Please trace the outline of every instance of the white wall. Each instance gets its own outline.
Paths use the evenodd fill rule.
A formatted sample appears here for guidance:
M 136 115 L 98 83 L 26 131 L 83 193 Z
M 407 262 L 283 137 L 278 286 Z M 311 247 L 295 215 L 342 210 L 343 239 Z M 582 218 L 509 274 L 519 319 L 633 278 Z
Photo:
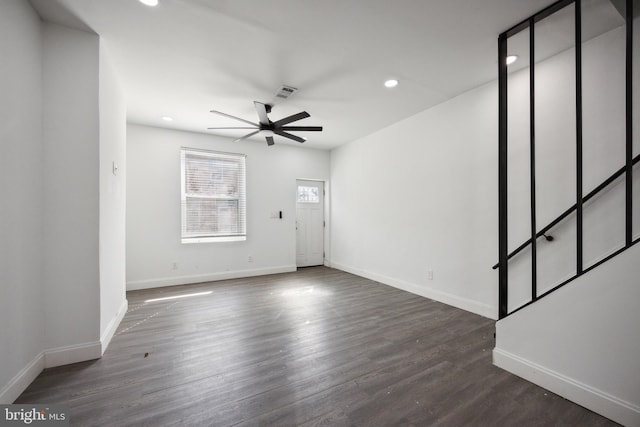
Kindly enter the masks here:
M 491 83 L 332 152 L 333 248 L 332 265 L 359 274 L 490 317 L 496 317 L 496 275 L 487 269 L 496 262 L 497 125 L 496 86 Z M 537 223 L 539 230 L 575 202 L 575 130 L 574 49 L 569 49 L 536 65 L 536 135 Z M 583 44 L 584 195 L 624 164 L 624 28 L 617 28 Z M 529 201 L 528 71 L 524 70 L 509 76 L 509 233 L 510 251 L 530 237 Z M 624 245 L 624 186 L 622 180 L 584 207 L 584 266 L 589 266 Z M 541 294 L 575 273 L 575 219 L 574 215 L 552 230 L 554 243 L 538 239 L 538 289 Z M 509 308 L 513 309 L 529 301 L 531 270 L 529 249 L 511 261 L 509 269 Z M 634 215 L 636 235 L 640 232 L 640 209 Z M 635 173 L 634 188 L 640 187 L 640 173 Z M 427 278 L 427 270 L 434 270 L 433 281 Z
M 234 277 L 265 274 L 295 270 L 295 194 L 297 178 L 329 180 L 329 152 L 279 144 L 268 148 L 265 143 L 253 141 L 232 142 L 227 138 L 130 124 L 127 129 L 127 288 L 132 289 L 206 281 Z M 243 242 L 184 244 L 180 242 L 181 223 L 180 214 L 180 146 L 247 154 L 247 240 Z M 270 218 L 271 213 L 283 210 L 283 220 Z M 177 268 L 173 270 L 173 263 L 177 263 Z M 247 261 L 250 255 L 254 261 Z
M 496 260 L 497 230 L 497 86 L 493 82 L 333 151 L 331 159 L 332 207 L 332 266 L 349 271 L 490 317 L 496 317 L 496 272 L 490 269 Z M 433 270 L 433 280 L 428 280 L 428 270 Z
M 494 361 L 497 365 L 624 425 L 633 426 L 640 425 L 640 342 L 637 331 L 640 324 L 637 305 L 640 300 L 640 287 L 637 282 L 640 275 L 640 243 L 555 292 L 552 297 L 545 298 L 496 323 L 496 347 L 494 351 Z
M 126 280 L 125 257 L 126 238 L 125 234 L 126 168 L 126 106 L 123 92 L 117 75 L 111 63 L 106 42 L 101 38 L 99 58 L 99 90 L 100 144 L 99 160 L 100 168 L 100 199 L 99 216 L 100 220 L 99 243 L 100 295 L 100 340 L 104 351 L 120 321 L 126 312 L 125 285 Z M 118 169 L 114 172 L 113 167 L 114 163 Z
M 43 218 L 42 214 L 44 193 L 42 169 L 43 165 L 42 129 L 40 125 L 42 118 L 42 46 L 40 20 L 28 3 L 22 0 L 0 1 L 0 83 L 0 212 L 0 326 L 0 403 L 12 402 L 21 387 L 25 387 L 33 379 L 28 377 L 23 378 L 18 375 L 41 351 L 41 344 L 44 337 L 44 304 L 42 286 L 43 277 L 42 268 L 44 255 L 41 246 L 43 239 Z
M 115 196 L 111 190 L 119 184 L 106 178 L 100 181 L 100 148 L 106 158 L 123 159 L 125 118 L 122 98 L 117 89 L 117 84 L 106 60 L 100 70 L 99 41 L 97 35 L 41 21 L 26 1 L 10 1 L 0 3 L 0 53 L 2 57 L 2 97 L 0 101 L 2 143 L 0 195 L 7 203 L 1 203 L 0 240 L 1 280 L 0 341 L 0 403 L 11 403 L 44 368 L 100 357 L 110 337 L 106 332 L 116 327 L 124 299 L 124 188 Z M 106 234 L 103 247 L 99 248 L 99 234 L 101 230 Z M 101 314 L 108 324 L 101 330 Z M 101 201 L 100 182 L 106 187 Z M 101 133 L 99 127 L 100 118 L 105 122 Z M 105 97 L 99 105 L 100 89 Z M 106 339 L 101 343 L 101 331 Z M 101 271 L 104 279 L 101 289 Z
M 100 323 L 99 313 L 100 307 L 98 250 L 99 222 L 99 126 L 98 87 L 99 41 L 96 35 L 45 22 L 43 27 L 44 53 L 43 71 L 44 81 L 43 127 L 44 149 L 44 222 L 45 230 L 43 247 L 45 252 L 44 272 L 45 328 L 45 349 L 62 348 L 73 345 L 95 343 L 99 337 Z

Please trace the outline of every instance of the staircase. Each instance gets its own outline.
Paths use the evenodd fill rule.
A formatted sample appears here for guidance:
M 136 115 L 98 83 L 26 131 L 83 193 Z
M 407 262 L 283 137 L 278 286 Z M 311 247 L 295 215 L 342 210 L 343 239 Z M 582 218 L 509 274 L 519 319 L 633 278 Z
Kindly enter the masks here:
M 499 261 L 493 268 L 499 270 L 499 309 L 493 363 L 622 424 L 640 426 L 640 244 L 640 121 L 637 80 L 640 57 L 638 0 L 560 0 L 499 35 Z M 518 55 L 517 61 L 507 66 L 507 56 Z

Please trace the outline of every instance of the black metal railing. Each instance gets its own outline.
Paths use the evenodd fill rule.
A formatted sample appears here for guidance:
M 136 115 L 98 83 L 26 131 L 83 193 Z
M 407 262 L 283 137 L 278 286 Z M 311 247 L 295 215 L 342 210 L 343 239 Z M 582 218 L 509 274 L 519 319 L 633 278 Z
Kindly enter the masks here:
M 560 0 L 502 33 L 498 39 L 499 75 L 498 85 L 499 91 L 499 175 L 499 204 L 498 208 L 499 232 L 499 261 L 493 268 L 499 268 L 499 318 L 501 319 L 547 295 L 585 273 L 607 261 L 637 243 L 640 239 L 633 240 L 633 196 L 632 177 L 633 166 L 640 161 L 640 156 L 633 157 L 632 121 L 633 103 L 632 81 L 633 61 L 633 0 L 626 0 L 625 17 L 626 30 L 625 39 L 625 164 L 608 178 L 586 195 L 583 195 L 582 96 L 582 0 Z M 546 18 L 570 5 L 574 5 L 575 51 L 575 83 L 576 145 L 575 156 L 576 178 L 575 203 L 542 229 L 537 230 L 536 218 L 535 99 L 535 26 L 538 22 Z M 508 196 L 507 93 L 507 40 L 518 33 L 529 28 L 529 111 L 530 201 L 531 237 L 510 253 L 508 249 Z M 611 185 L 621 176 L 625 176 L 625 242 L 623 247 L 586 269 L 583 264 L 583 206 L 591 199 Z M 548 238 L 547 233 L 574 212 L 576 213 L 576 274 L 538 296 L 537 287 L 537 239 L 543 236 Z M 529 246 L 531 254 L 531 300 L 510 312 L 508 305 L 508 261 Z
M 590 192 L 582 199 L 582 204 L 585 204 L 619 178 L 626 173 L 627 168 L 626 165 L 618 169 L 618 170 Z M 548 241 L 552 241 L 553 237 L 548 234 L 553 228 L 574 212 L 577 208 L 577 204 L 575 204 L 569 208 L 535 234 L 536 238 L 545 237 Z M 508 254 L 507 259 L 510 259 L 515 256 L 530 245 L 532 241 L 531 238 L 523 243 L 518 247 Z M 637 164 L 640 160 L 640 154 L 632 159 L 632 165 Z M 492 269 L 496 269 L 499 267 L 499 263 L 492 265 Z

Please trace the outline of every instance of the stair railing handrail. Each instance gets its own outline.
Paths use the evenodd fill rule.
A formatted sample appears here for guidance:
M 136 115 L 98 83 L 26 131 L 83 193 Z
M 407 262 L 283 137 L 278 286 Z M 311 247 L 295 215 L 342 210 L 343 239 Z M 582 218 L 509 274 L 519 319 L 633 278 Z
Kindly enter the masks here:
M 587 202 L 624 174 L 626 170 L 626 166 L 623 166 L 608 178 L 586 195 L 582 200 L 583 204 Z M 542 236 L 547 234 L 553 227 L 559 223 L 576 210 L 578 204 L 574 204 L 543 228 L 536 233 L 536 238 L 542 237 Z M 530 238 L 508 254 L 507 259 L 508 260 L 515 256 L 527 247 L 531 243 L 532 239 Z M 640 155 L 633 158 L 632 163 L 634 165 L 640 161 Z M 499 268 L 499 263 L 492 266 L 492 270 Z

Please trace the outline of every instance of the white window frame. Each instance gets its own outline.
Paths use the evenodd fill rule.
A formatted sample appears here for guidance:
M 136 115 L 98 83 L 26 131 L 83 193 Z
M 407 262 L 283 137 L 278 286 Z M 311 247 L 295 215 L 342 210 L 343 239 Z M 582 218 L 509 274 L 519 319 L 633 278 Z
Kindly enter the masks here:
M 182 147 L 180 150 L 181 172 L 181 243 L 185 244 L 194 243 L 223 242 L 245 241 L 247 236 L 246 229 L 246 154 L 228 153 L 206 150 Z M 189 155 L 204 158 L 210 157 L 213 160 L 224 160 L 237 162 L 240 171 L 238 175 L 237 188 L 237 194 L 233 196 L 192 194 L 187 193 L 186 159 Z M 231 233 L 217 234 L 213 231 L 209 232 L 188 232 L 187 199 L 218 200 L 228 200 L 237 201 L 238 211 L 238 228 L 237 232 Z

